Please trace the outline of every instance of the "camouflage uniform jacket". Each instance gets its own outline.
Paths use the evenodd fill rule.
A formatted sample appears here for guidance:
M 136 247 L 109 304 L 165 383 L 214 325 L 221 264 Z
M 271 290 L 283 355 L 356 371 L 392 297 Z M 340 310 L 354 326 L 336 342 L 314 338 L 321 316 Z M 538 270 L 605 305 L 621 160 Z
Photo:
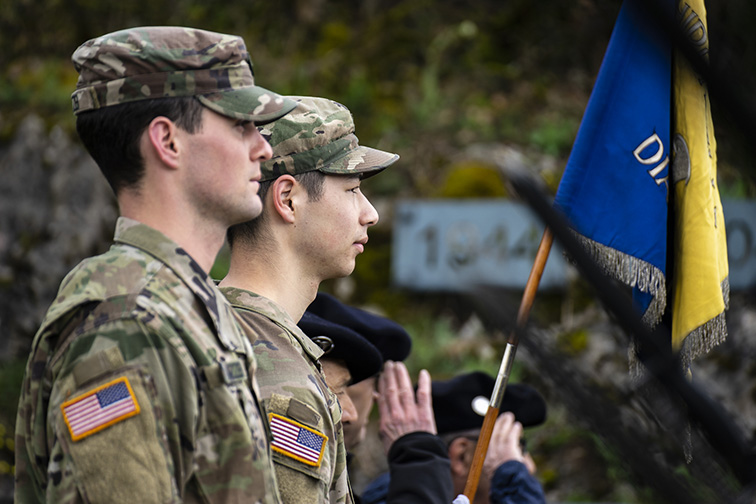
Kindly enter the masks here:
M 280 501 L 269 449 L 269 434 L 253 379 L 255 367 L 251 346 L 238 328 L 232 310 L 209 277 L 187 253 L 156 230 L 122 217 L 116 225 L 115 242 L 107 253 L 83 261 L 67 275 L 32 344 L 19 405 L 16 435 L 16 504 L 45 502 L 56 503 L 276 503 Z
M 224 287 L 220 290 L 229 300 L 239 316 L 242 328 L 252 341 L 258 366 L 256 376 L 273 434 L 273 458 L 282 501 L 287 504 L 338 503 L 352 503 L 353 498 L 346 467 L 346 457 L 341 420 L 341 406 L 327 385 L 318 359 L 324 352 L 306 336 L 287 313 L 273 301 L 245 290 Z

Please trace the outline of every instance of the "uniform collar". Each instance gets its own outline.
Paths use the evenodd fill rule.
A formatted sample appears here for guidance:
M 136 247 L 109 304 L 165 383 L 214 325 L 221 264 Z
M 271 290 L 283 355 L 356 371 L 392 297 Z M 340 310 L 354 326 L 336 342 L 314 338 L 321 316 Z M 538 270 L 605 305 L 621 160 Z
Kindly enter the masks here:
M 296 323 L 286 310 L 274 301 L 250 291 L 234 287 L 221 287 L 221 291 L 229 301 L 232 306 L 255 312 L 265 316 L 292 334 L 297 340 L 305 351 L 312 359 L 317 360 L 324 354 L 323 350 L 318 346 L 298 327 Z
M 125 217 L 119 217 L 116 224 L 114 240 L 117 244 L 125 244 L 139 249 L 153 256 L 171 269 L 204 303 L 218 331 L 219 336 L 223 344 L 231 350 L 243 351 L 243 340 L 228 304 L 204 269 L 181 247 L 159 231 L 135 220 Z

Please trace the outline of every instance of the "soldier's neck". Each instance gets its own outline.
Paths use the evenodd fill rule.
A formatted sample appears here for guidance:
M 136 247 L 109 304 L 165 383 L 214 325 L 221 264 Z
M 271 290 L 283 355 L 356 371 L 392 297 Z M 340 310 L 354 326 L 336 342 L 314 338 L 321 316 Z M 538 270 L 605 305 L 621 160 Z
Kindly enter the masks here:
M 190 211 L 179 213 L 165 208 L 165 205 L 157 205 L 137 202 L 136 204 L 125 203 L 119 198 L 120 214 L 137 221 L 159 231 L 185 250 L 200 266 L 207 274 L 212 267 L 219 251 L 223 245 L 225 238 L 225 229 L 222 223 L 213 222 L 197 217 Z
M 219 284 L 223 287 L 235 287 L 250 291 L 272 300 L 284 309 L 295 322 L 299 321 L 307 307 L 315 299 L 321 280 L 308 274 L 293 261 L 286 260 L 286 254 L 279 254 L 269 251 L 258 253 L 250 251 L 233 250 L 228 274 Z

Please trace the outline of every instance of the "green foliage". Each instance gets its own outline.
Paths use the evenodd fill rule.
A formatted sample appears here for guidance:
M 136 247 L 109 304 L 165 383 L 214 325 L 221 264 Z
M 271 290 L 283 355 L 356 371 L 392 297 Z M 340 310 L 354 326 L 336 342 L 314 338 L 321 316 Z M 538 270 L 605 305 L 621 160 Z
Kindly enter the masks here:
M 216 280 L 220 280 L 224 278 L 228 272 L 230 261 L 230 251 L 227 245 L 224 245 L 222 249 L 219 252 L 209 274 L 210 278 Z
M 699 502 L 714 502 L 719 498 L 714 489 L 705 485 L 694 476 L 684 464 L 680 464 L 673 469 L 675 475 L 686 482 L 689 487 L 693 489 L 693 493 L 697 496 Z M 730 473 L 723 476 L 721 485 L 728 487 L 730 492 L 736 492 L 740 485 L 734 474 Z
M 0 363 L 0 388 L 3 392 L 0 396 L 0 477 L 14 473 L 14 452 L 15 414 L 18 403 L 26 361 L 17 360 Z
M 369 6 L 346 1 L 274 4 L 263 2 L 224 4 L 217 2 L 145 0 L 117 3 L 86 0 L 10 0 L 0 10 L 0 42 L 4 48 L 0 64 L 6 71 L 0 78 L 0 98 L 6 121 L 14 120 L 12 111 L 35 109 L 51 120 L 72 126 L 69 97 L 77 79 L 69 57 L 81 42 L 109 31 L 139 24 L 170 24 L 195 26 L 244 36 L 253 58 L 258 83 L 283 93 L 329 96 L 347 105 L 354 113 L 361 142 L 401 153 L 401 170 L 413 170 L 411 177 L 391 177 L 390 191 L 408 189 L 419 195 L 428 194 L 436 185 L 436 168 L 448 161 L 449 146 L 475 141 L 493 141 L 511 132 L 513 141 L 530 142 L 528 132 L 534 125 L 511 117 L 535 118 L 548 108 L 544 97 L 553 77 L 539 66 L 542 57 L 557 61 L 550 52 L 540 51 L 536 54 L 520 52 L 512 23 L 523 23 L 534 37 L 547 34 L 542 18 L 522 3 L 504 6 L 489 1 L 461 11 L 446 9 L 429 0 L 398 0 Z M 556 128 L 537 124 L 534 145 L 563 152 L 564 127 L 556 120 Z M 535 88 L 518 85 L 536 74 L 541 84 Z
M 461 338 L 452 320 L 426 315 L 413 316 L 413 319 L 403 324 L 412 337 L 413 347 L 406 363 L 413 377 L 423 368 L 430 371 L 434 379 L 447 379 L 460 374 L 477 370 L 484 371 L 494 376 L 498 373 L 500 350 L 492 345 L 491 341 L 481 335 L 471 339 Z M 512 380 L 517 381 L 520 374 L 520 364 L 516 362 L 512 374 Z
M 390 281 L 391 277 L 390 266 L 391 246 L 389 229 L 388 225 L 377 228 L 372 228 L 369 232 L 369 241 L 363 253 L 357 259 L 354 271 L 350 277 L 358 287 L 359 293 L 354 300 L 364 303 L 374 303 L 378 295 L 390 288 Z
M 559 334 L 557 340 L 557 347 L 559 351 L 567 355 L 575 355 L 581 352 L 587 348 L 589 334 L 586 329 L 580 328 L 568 332 Z
M 622 468 L 622 457 L 617 454 L 613 449 L 605 444 L 601 438 L 595 435 L 590 435 L 595 447 L 602 457 L 607 463 L 607 476 L 612 479 L 618 479 L 618 477 L 626 477 L 628 476 Z
M 0 388 L 3 392 L 0 396 L 0 421 L 6 422 L 10 422 L 11 425 L 15 425 L 15 414 L 8 415 L 8 412 L 13 412 L 17 406 L 20 395 L 21 387 L 26 361 L 19 359 L 5 362 L 0 362 Z
M 77 74 L 70 64 L 51 59 L 30 58 L 21 63 L 11 65 L 4 73 L 0 74 L 0 105 L 5 114 L 5 119 L 9 125 L 17 122 L 31 109 L 36 111 L 47 119 L 48 124 L 62 124 L 72 131 L 73 122 L 71 108 L 70 95 L 76 84 Z
M 747 179 L 737 176 L 737 171 L 724 165 L 723 167 L 721 162 L 718 171 L 721 175 L 718 178 L 718 185 L 721 198 L 738 199 L 756 198 L 756 183 Z
M 568 155 L 577 131 L 578 123 L 574 118 L 559 118 L 555 120 L 542 119 L 530 135 L 530 143 L 538 150 L 557 157 Z
M 501 176 L 495 169 L 488 164 L 476 162 L 465 162 L 452 167 L 450 172 L 445 182 L 438 191 L 438 197 L 445 198 L 487 198 L 506 197 L 508 193 Z

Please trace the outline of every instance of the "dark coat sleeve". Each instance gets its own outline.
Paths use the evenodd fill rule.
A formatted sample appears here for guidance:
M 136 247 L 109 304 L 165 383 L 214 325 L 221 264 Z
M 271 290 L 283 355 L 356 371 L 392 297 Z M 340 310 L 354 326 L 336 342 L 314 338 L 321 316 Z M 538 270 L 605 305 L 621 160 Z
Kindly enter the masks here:
M 491 482 L 490 493 L 490 504 L 545 504 L 546 500 L 542 487 L 536 478 L 529 473 L 526 466 L 520 462 L 512 460 L 500 465 L 495 472 Z
M 391 504 L 426 504 L 439 503 L 448 504 L 452 502 L 454 496 L 447 448 L 438 436 L 425 432 L 415 432 L 406 435 L 395 441 L 388 452 L 388 460 L 390 472 L 390 481 L 386 503 Z

